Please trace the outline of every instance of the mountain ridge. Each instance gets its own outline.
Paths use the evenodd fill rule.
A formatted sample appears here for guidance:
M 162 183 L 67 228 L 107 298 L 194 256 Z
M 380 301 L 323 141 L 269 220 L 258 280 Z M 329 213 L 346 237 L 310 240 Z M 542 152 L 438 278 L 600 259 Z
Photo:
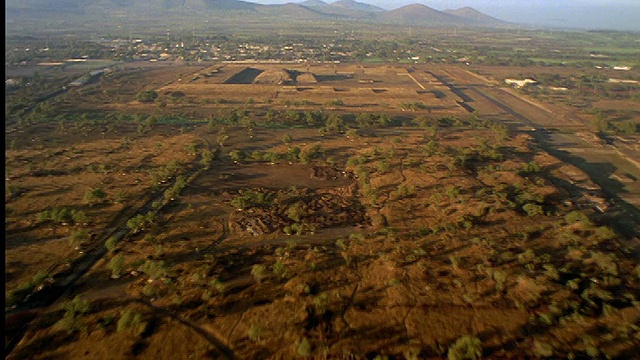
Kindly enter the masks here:
M 289 2 L 285 4 L 267 5 L 241 0 L 7 0 L 5 4 L 6 18 L 25 16 L 44 17 L 48 14 L 58 16 L 85 14 L 100 14 L 106 18 L 116 17 L 120 20 L 125 19 L 137 20 L 142 17 L 161 17 L 173 20 L 195 14 L 199 16 L 232 14 L 238 12 L 247 16 L 256 16 L 250 21 L 260 21 L 260 16 L 275 18 L 279 17 L 306 20 L 324 20 L 347 19 L 377 21 L 384 23 L 414 25 L 453 25 L 494 26 L 506 23 L 468 7 L 455 10 L 439 11 L 421 4 L 413 4 L 390 10 L 386 10 L 376 6 L 354 0 L 338 0 L 330 3 L 320 0 L 308 0 L 298 3 Z

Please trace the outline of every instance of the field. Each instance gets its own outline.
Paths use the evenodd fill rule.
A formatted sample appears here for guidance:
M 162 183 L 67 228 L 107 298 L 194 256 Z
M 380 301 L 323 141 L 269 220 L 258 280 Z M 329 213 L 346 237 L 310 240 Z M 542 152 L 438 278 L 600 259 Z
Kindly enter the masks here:
M 470 68 L 465 65 L 422 65 L 223 63 L 122 64 L 93 84 L 69 90 L 51 100 L 57 120 L 20 121 L 6 128 L 5 252 L 7 303 L 5 347 L 11 346 L 10 359 L 98 358 L 346 358 L 465 358 L 465 353 L 488 358 L 588 357 L 631 358 L 640 349 L 640 324 L 637 213 L 640 171 L 634 162 L 636 136 L 621 136 L 608 145 L 592 131 L 592 114 L 560 101 L 548 101 L 502 86 L 505 77 L 518 75 L 510 68 Z M 624 98 L 622 103 L 600 103 L 604 110 L 634 102 Z M 139 96 L 146 90 L 158 95 L 152 102 Z M 33 114 L 48 116 L 40 106 Z

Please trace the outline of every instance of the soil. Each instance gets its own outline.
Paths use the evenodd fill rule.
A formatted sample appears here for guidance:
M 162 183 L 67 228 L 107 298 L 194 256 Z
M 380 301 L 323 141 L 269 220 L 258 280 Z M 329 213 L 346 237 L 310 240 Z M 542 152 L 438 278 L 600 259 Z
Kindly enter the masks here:
M 597 206 L 608 202 L 601 189 L 580 168 L 563 162 L 540 147 L 539 138 L 512 125 L 507 131 L 480 112 L 487 124 L 443 123 L 433 129 L 410 126 L 358 129 L 354 132 L 321 132 L 316 128 L 267 125 L 259 115 L 254 125 L 157 124 L 138 132 L 138 123 L 124 122 L 108 128 L 102 123 L 28 124 L 7 133 L 6 176 L 11 195 L 6 198 L 6 289 L 16 290 L 42 270 L 50 280 L 80 253 L 68 239 L 80 229 L 95 235 L 86 241 L 103 245 L 110 230 L 127 223 L 137 209 L 161 193 L 162 186 L 184 174 L 195 174 L 154 213 L 153 221 L 125 236 L 53 305 L 6 317 L 11 329 L 23 333 L 8 359 L 94 358 L 99 359 L 128 358 L 154 359 L 183 358 L 443 358 L 469 335 L 479 340 L 484 358 L 590 357 L 633 358 L 640 346 L 638 292 L 637 238 L 622 236 L 599 220 Z M 390 113 L 402 113 L 399 102 L 426 97 L 425 103 L 441 107 L 441 114 L 467 116 L 458 87 L 465 75 L 452 69 L 400 69 L 393 67 L 309 67 L 319 82 L 290 96 L 294 99 L 342 86 L 346 105 L 365 108 L 373 95 L 391 98 Z M 188 84 L 187 75 L 155 85 L 159 93 L 182 91 L 187 99 L 205 98 L 209 91 L 253 91 L 257 94 L 276 86 L 202 83 L 242 72 L 242 67 L 202 67 L 191 74 L 213 74 Z M 508 119 L 537 119 L 535 104 L 517 103 L 517 98 L 493 103 L 480 97 L 476 100 L 503 112 L 511 106 L 523 108 Z M 89 106 L 128 111 L 180 111 L 196 105 L 185 100 L 169 110 L 131 101 Z M 38 218 L 38 214 L 58 206 L 84 212 L 89 220 L 66 223 Z M 321 150 L 317 157 L 264 160 L 267 153 L 289 154 L 294 147 L 307 150 L 317 145 Z M 107 196 L 99 202 L 87 201 L 87 193 L 99 187 Z M 207 167 L 202 161 L 206 149 L 219 154 Z M 418 93 L 421 84 L 428 90 L 441 89 L 444 95 Z M 280 86 L 274 107 L 286 106 L 279 101 L 286 89 Z M 251 155 L 238 162 L 232 154 L 235 150 Z M 378 94 L 361 81 L 371 78 Z M 417 109 L 411 115 L 429 115 L 428 109 Z M 393 98 L 404 87 L 407 98 Z M 230 104 L 205 104 L 217 110 Z M 490 95 L 499 90 L 479 88 Z M 77 303 L 87 299 L 87 310 Z

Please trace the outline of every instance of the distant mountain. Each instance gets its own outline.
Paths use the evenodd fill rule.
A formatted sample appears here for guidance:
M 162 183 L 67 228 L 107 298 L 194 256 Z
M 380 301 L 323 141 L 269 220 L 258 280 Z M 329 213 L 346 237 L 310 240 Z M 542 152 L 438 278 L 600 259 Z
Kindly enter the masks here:
M 5 0 L 7 22 L 19 24 L 21 20 L 37 21 L 39 19 L 51 20 L 51 16 L 66 22 L 84 21 L 91 16 L 100 16 L 102 20 L 116 19 L 120 22 L 151 19 L 162 25 L 164 18 L 168 22 L 184 21 L 186 23 L 196 17 L 231 17 L 235 14 L 242 16 L 247 21 L 269 23 L 279 18 L 307 20 L 337 20 L 376 21 L 404 25 L 440 25 L 499 26 L 507 24 L 471 8 L 465 8 L 442 12 L 420 4 L 415 4 L 388 11 L 378 7 L 353 0 L 340 0 L 330 3 L 320 0 L 307 0 L 301 3 L 290 3 L 278 5 L 264 5 L 242 0 Z
M 480 12 L 470 7 L 464 7 L 459 9 L 453 10 L 445 10 L 444 12 L 449 14 L 473 21 L 478 23 L 489 24 L 506 24 L 506 22 L 495 18 Z
M 375 6 L 370 5 L 351 0 L 344 0 L 328 3 L 318 0 L 308 0 L 299 4 L 310 9 L 315 10 L 333 18 L 347 18 L 362 19 L 373 18 L 373 14 L 384 10 Z
M 322 12 L 318 11 L 314 8 L 300 5 L 301 4 L 290 3 L 285 4 L 257 6 L 256 11 L 269 16 L 276 17 L 311 20 L 320 20 L 324 19 L 328 16 Z
M 359 2 L 352 0 L 338 0 L 328 5 L 335 8 L 350 10 L 352 11 L 373 12 L 381 12 L 386 11 L 379 7 L 364 3 Z
M 465 23 L 466 19 L 450 14 L 445 13 L 420 4 L 412 4 L 380 14 L 380 19 L 384 21 L 390 21 L 395 23 L 414 24 L 426 25 L 433 24 L 458 24 Z
M 307 7 L 312 7 L 310 8 L 317 7 L 321 7 L 328 6 L 328 3 L 325 2 L 320 0 L 307 0 L 300 3 L 300 5 Z
M 221 10 L 254 10 L 261 5 L 254 3 L 245 1 L 237 0 L 203 0 L 206 6 L 212 9 Z M 171 1 L 180 1 L 178 0 L 168 0 Z M 164 0 L 162 1 L 168 1 Z

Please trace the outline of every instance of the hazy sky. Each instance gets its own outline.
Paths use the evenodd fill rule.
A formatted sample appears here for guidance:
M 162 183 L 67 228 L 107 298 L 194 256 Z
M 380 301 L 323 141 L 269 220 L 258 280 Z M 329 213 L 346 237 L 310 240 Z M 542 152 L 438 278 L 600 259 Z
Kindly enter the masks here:
M 438 10 L 454 9 L 466 6 L 470 6 L 485 13 L 503 20 L 520 23 L 544 26 L 595 29 L 608 29 L 640 31 L 640 0 L 357 0 L 387 9 L 393 9 L 413 3 L 420 3 Z M 292 2 L 300 2 L 304 0 L 247 0 L 265 4 L 274 4 Z M 335 0 L 324 0 L 329 3 Z

